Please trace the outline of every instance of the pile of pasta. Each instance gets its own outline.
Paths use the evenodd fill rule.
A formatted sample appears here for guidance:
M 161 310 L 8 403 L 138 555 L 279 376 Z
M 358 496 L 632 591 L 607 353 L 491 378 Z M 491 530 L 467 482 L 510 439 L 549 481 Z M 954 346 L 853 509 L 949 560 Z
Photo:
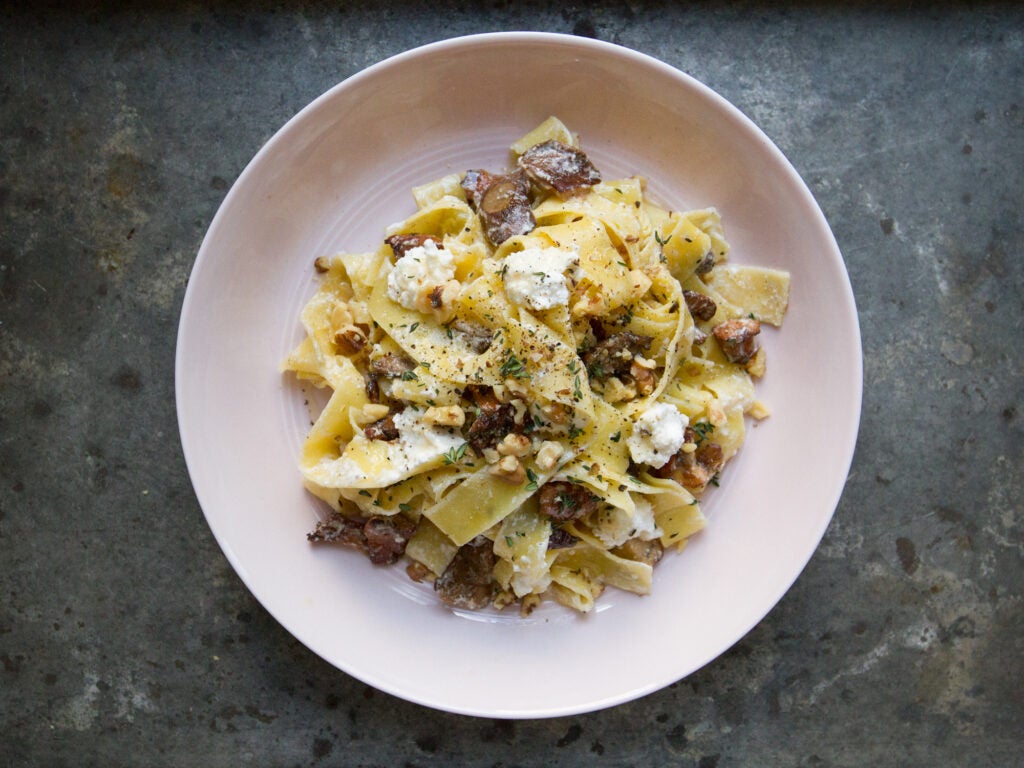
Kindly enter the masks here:
M 307 335 L 281 367 L 331 394 L 305 440 L 299 465 L 306 488 L 329 505 L 332 512 L 309 538 L 363 549 L 378 563 L 407 558 L 410 577 L 434 584 L 443 602 L 464 608 L 519 606 L 525 614 L 546 597 L 587 613 L 607 585 L 641 595 L 651 591 L 653 566 L 667 549 L 680 548 L 705 525 L 699 498 L 745 441 L 745 415 L 764 419 L 769 409 L 755 397 L 754 380 L 766 371 L 763 346 L 738 357 L 718 331 L 731 321 L 780 325 L 788 303 L 789 275 L 779 270 L 727 264 L 728 247 L 716 209 L 670 211 L 649 201 L 642 177 L 593 181 L 567 193 L 532 183 L 529 203 L 534 223 L 527 231 L 493 243 L 463 174 L 453 174 L 413 189 L 416 213 L 386 229 L 387 240 L 373 253 L 344 253 L 316 259 L 321 285 L 300 316 Z M 509 268 L 517 255 L 553 253 L 566 257 L 560 279 L 568 296 L 541 304 L 512 292 Z M 397 300 L 397 271 L 425 254 L 448 265 L 443 279 L 416 300 Z M 572 147 L 582 156 L 577 137 L 552 117 L 511 146 L 513 166 L 534 146 Z M 478 425 L 476 443 L 469 435 L 490 404 L 513 416 L 508 434 L 492 434 Z M 398 242 L 419 246 L 400 257 Z M 686 428 L 684 441 L 667 433 Z

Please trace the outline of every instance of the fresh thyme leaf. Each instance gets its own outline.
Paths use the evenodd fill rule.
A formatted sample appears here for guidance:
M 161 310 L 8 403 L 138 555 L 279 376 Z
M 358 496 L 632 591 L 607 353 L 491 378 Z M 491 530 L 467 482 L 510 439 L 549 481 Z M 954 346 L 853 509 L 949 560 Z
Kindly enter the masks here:
M 443 456 L 444 465 L 452 465 L 458 463 L 465 455 L 468 444 L 464 442 L 456 448 L 454 447 L 450 449 Z
M 528 468 L 526 471 L 528 482 L 526 486 L 526 490 L 531 491 L 536 491 L 538 488 L 538 478 L 536 474 L 533 470 Z
M 621 431 L 619 431 L 614 434 L 610 436 L 610 441 L 618 443 L 621 438 Z
M 418 327 L 420 322 L 416 321 L 418 322 L 413 322 L 410 327 L 410 332 L 414 332 Z
M 692 426 L 697 435 L 697 443 L 699 444 L 712 435 L 715 430 L 715 426 L 708 421 L 702 420 L 694 423 Z
M 514 545 L 514 539 L 509 535 L 505 535 L 504 538 L 506 545 L 511 549 Z
M 506 378 L 510 377 L 517 378 L 530 378 L 530 374 L 527 371 L 523 362 L 518 359 L 515 355 L 509 352 L 507 358 L 503 363 L 500 370 L 501 375 Z
M 417 376 L 411 369 L 402 373 L 400 378 L 405 381 L 411 381 L 418 380 Z

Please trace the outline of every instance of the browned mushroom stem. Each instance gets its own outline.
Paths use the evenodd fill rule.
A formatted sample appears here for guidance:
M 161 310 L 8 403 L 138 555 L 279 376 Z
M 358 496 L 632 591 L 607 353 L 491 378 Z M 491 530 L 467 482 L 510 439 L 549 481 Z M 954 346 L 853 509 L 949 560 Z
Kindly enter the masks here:
M 760 324 L 758 320 L 744 318 L 727 321 L 716 326 L 713 330 L 713 334 L 718 341 L 725 356 L 729 361 L 740 364 L 745 363 L 756 353 L 758 346 L 755 338 L 760 332 Z
M 441 238 L 430 234 L 400 234 L 387 237 L 385 241 L 392 249 L 395 255 L 396 260 L 401 258 L 411 249 L 417 247 L 422 246 L 429 241 L 435 243 L 438 248 L 443 248 L 443 242 Z
M 598 342 L 592 347 L 582 353 L 582 359 L 592 378 L 599 380 L 612 376 L 620 376 L 629 373 L 635 355 L 645 352 L 654 340 L 650 337 L 626 331 L 613 334 Z
M 694 291 L 684 289 L 683 294 L 686 305 L 695 320 L 703 322 L 710 320 L 716 314 L 717 306 L 714 300 L 704 294 Z
M 497 586 L 493 579 L 493 570 L 496 558 L 494 554 L 492 541 L 481 535 L 461 547 L 443 573 L 434 583 L 435 592 L 443 602 L 453 607 L 476 610 L 487 607 L 492 602 L 497 590 Z
M 542 486 L 538 498 L 538 508 L 540 513 L 560 522 L 565 522 L 581 518 L 596 510 L 598 500 L 585 486 L 564 481 L 551 481 Z
M 561 196 L 575 194 L 600 182 L 602 176 L 583 151 L 554 140 L 550 140 L 529 148 L 518 160 L 518 165 L 524 170 L 531 180 L 543 189 L 554 190 Z

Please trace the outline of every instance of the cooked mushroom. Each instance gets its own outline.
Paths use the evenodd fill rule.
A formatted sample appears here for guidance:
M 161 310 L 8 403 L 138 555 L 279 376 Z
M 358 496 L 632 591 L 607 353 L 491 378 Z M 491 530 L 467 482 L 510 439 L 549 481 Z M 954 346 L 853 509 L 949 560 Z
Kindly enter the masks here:
M 550 140 L 529 148 L 518 160 L 518 164 L 535 184 L 545 189 L 552 189 L 562 196 L 574 194 L 601 181 L 601 175 L 583 151 L 555 140 Z
M 645 540 L 638 538 L 633 538 L 616 548 L 612 550 L 612 554 L 634 561 L 645 563 L 653 567 L 664 555 L 664 547 L 658 539 Z
M 379 358 L 371 360 L 369 365 L 372 373 L 387 378 L 397 378 L 402 376 L 405 372 L 412 371 L 415 367 L 415 363 L 406 356 L 393 353 L 387 353 Z
M 452 330 L 460 334 L 467 346 L 477 354 L 481 354 L 489 349 L 491 345 L 493 337 L 493 332 L 489 329 L 483 326 L 464 320 L 456 320 L 449 326 Z
M 393 413 L 379 420 L 366 425 L 364 428 L 364 434 L 367 439 L 374 440 L 392 441 L 398 439 L 400 435 L 399 431 L 394 423 Z
M 716 326 L 713 330 L 713 334 L 718 341 L 726 358 L 730 361 L 736 363 L 746 363 L 757 351 L 756 337 L 760 332 L 760 324 L 758 320 L 745 318 L 726 321 Z
M 648 470 L 653 476 L 671 479 L 691 490 L 702 490 L 724 466 L 724 453 L 719 444 L 705 440 L 701 441 L 698 447 L 694 448 L 693 444 L 697 442 L 697 433 L 688 426 L 684 432 L 685 442 L 690 444 L 690 450 L 681 450 L 672 456 L 664 466 Z
M 475 610 L 487 607 L 492 601 L 497 591 L 497 585 L 493 579 L 493 570 L 496 558 L 494 554 L 492 542 L 481 534 L 460 548 L 441 576 L 434 583 L 434 589 L 442 601 L 453 607 Z
M 706 295 L 696 291 L 684 290 L 683 295 L 686 305 L 694 319 L 703 322 L 712 319 L 717 311 L 717 305 L 715 301 Z
M 592 378 L 599 380 L 612 376 L 621 376 L 629 373 L 634 356 L 645 352 L 654 340 L 650 337 L 626 331 L 613 334 L 598 342 L 592 347 L 582 353 L 582 358 Z
M 551 481 L 541 487 L 538 499 L 538 507 L 540 513 L 560 522 L 566 522 L 584 517 L 596 509 L 598 500 L 585 486 L 564 481 Z
M 477 207 L 488 240 L 495 246 L 514 236 L 527 234 L 534 229 L 536 222 L 531 209 L 529 195 L 530 186 L 528 178 L 522 171 L 516 171 L 507 175 L 493 177 L 480 198 Z
M 416 524 L 401 515 L 387 516 L 374 516 L 366 520 L 347 516 L 335 511 L 326 521 L 319 522 L 314 531 L 307 535 L 308 540 L 315 543 L 333 543 L 364 552 L 374 564 L 385 565 L 395 563 L 404 553 L 406 544 L 415 531 Z
M 434 242 L 437 248 L 443 248 L 443 242 L 441 238 L 434 235 L 426 234 L 400 234 L 387 237 L 385 241 L 392 249 L 397 259 L 401 258 L 411 249 L 416 247 L 423 246 L 427 241 Z

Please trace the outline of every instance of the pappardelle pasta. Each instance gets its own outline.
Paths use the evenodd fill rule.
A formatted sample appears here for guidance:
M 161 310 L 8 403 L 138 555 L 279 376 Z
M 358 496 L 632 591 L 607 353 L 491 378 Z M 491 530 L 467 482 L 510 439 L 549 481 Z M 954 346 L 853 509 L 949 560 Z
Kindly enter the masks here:
M 605 180 L 564 124 L 552 117 L 512 145 L 512 171 L 468 170 L 412 189 L 417 212 L 387 228 L 382 246 L 372 253 L 344 253 L 315 260 L 321 286 L 301 314 L 306 336 L 281 367 L 331 393 L 304 443 L 300 467 L 305 486 L 333 509 L 308 538 L 361 550 L 379 565 L 407 558 L 410 578 L 432 583 L 440 600 L 453 607 L 471 609 L 516 605 L 527 614 L 545 597 L 587 613 L 607 585 L 643 595 L 651 590 L 652 570 L 667 548 L 680 548 L 706 524 L 698 502 L 745 440 L 745 415 L 764 419 L 769 409 L 755 398 L 754 381 L 765 373 L 766 354 L 758 339 L 762 323 L 780 325 L 788 304 L 789 275 L 779 270 L 726 264 L 728 249 L 717 210 L 669 211 L 649 201 L 642 177 Z

